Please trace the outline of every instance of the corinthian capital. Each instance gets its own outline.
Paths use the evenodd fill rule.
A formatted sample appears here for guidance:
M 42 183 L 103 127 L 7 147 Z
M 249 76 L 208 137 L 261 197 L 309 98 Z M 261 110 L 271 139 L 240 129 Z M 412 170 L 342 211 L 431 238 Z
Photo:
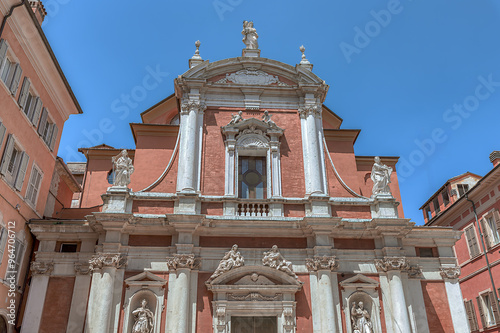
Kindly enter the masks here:
M 199 100 L 198 100 L 187 99 L 182 102 L 181 107 L 181 114 L 187 114 L 191 111 L 194 111 L 198 113 L 203 113 L 206 108 L 206 107 L 205 103 Z
M 441 271 L 440 273 L 444 280 L 445 279 L 455 279 L 459 278 L 461 272 L 460 267 L 455 267 L 457 266 L 453 267 L 441 267 Z
M 378 270 L 386 272 L 392 270 L 398 270 L 402 271 L 404 270 L 408 270 L 410 266 L 408 261 L 406 257 L 385 257 L 382 259 L 375 259 L 375 265 Z
M 199 269 L 201 263 L 201 259 L 197 258 L 196 259 L 194 254 L 173 254 L 173 257 L 166 257 L 168 269 L 171 270 L 175 270 L 179 268 Z
M 319 117 L 321 114 L 321 105 L 315 104 L 305 104 L 307 105 L 300 106 L 298 110 L 298 111 L 300 118 L 305 118 L 309 115 L 314 115 L 315 117 Z
M 36 262 L 31 262 L 30 268 L 32 275 L 49 275 L 52 271 L 55 265 L 51 262 L 42 262 L 34 261 Z
M 127 264 L 127 260 L 125 255 L 118 253 L 98 253 L 92 257 L 89 261 L 89 267 L 92 272 L 97 269 L 101 269 L 105 267 L 110 267 L 121 268 Z
M 339 264 L 335 256 L 328 256 L 324 255 L 326 256 L 315 256 L 311 259 L 312 258 L 307 258 L 306 261 L 306 266 L 309 271 L 328 270 L 332 271 L 338 268 Z

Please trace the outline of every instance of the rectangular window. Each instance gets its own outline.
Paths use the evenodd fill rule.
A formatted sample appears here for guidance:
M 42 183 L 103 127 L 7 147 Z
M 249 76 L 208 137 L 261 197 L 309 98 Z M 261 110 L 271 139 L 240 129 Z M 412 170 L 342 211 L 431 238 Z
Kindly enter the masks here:
M 457 187 L 458 193 L 460 198 L 461 197 L 469 190 L 469 185 L 467 184 L 458 184 Z
M 54 148 L 58 133 L 58 129 L 54 122 L 50 118 L 47 109 L 43 108 L 40 121 L 38 128 L 38 133 L 48 147 L 52 150 L 54 150 Z
M 443 203 L 445 207 L 450 203 L 448 192 L 446 189 L 442 192 Z
M 417 246 L 416 251 L 417 256 L 422 257 L 438 257 L 438 253 L 437 248 L 433 247 L 418 247 Z
M 0 78 L 8 88 L 12 95 L 15 95 L 17 91 L 22 73 L 22 70 L 19 64 L 14 60 L 14 56 L 9 49 L 7 44 L 5 40 L 1 38 L 0 43 Z
M 248 199 L 266 199 L 267 195 L 266 157 L 241 156 L 239 159 L 239 169 L 238 182 L 239 198 Z
M 436 216 L 440 211 L 440 209 L 438 197 L 437 197 L 433 199 L 433 202 L 435 213 Z
M 23 151 L 16 141 L 13 135 L 9 134 L 5 148 L 0 165 L 0 174 L 4 176 L 5 181 L 16 188 L 19 191 L 21 191 L 24 180 L 29 159 L 29 156 Z
M 500 216 L 497 210 L 495 209 L 490 211 L 483 216 L 481 220 L 481 225 L 482 225 L 485 242 L 488 248 L 490 248 L 500 243 Z
M 277 333 L 277 317 L 239 317 L 233 316 L 235 317 L 231 317 L 231 333 Z
M 467 242 L 469 250 L 470 256 L 472 258 L 476 257 L 480 252 L 479 246 L 477 240 L 475 229 L 473 225 L 468 226 L 470 227 L 465 228 L 465 235 Z
M 498 322 L 500 322 L 498 306 L 498 302 L 495 299 L 493 292 L 489 291 L 490 292 L 485 292 L 481 294 L 477 298 L 478 306 L 481 317 L 481 321 L 484 328 L 494 326 Z
M 39 168 L 34 164 L 33 165 L 28 186 L 26 193 L 26 200 L 34 207 L 36 207 L 36 204 L 41 182 L 43 175 Z
M 467 299 L 464 303 L 466 311 L 470 329 L 471 333 L 479 330 L 476 314 L 473 302 L 472 300 L 467 301 Z
M 424 212 L 426 219 L 427 217 L 427 221 L 430 221 L 432 217 L 431 213 L 430 208 L 431 207 L 427 206 L 424 208 Z
M 73 253 L 78 252 L 78 243 L 62 243 L 60 248 L 60 252 L 69 253 Z

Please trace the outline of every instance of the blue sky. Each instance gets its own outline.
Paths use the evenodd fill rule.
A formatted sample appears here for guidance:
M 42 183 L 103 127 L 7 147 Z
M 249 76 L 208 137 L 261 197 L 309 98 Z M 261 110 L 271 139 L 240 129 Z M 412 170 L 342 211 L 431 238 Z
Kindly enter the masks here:
M 419 206 L 448 179 L 467 171 L 485 175 L 492 167 L 488 157 L 492 150 L 500 149 L 498 134 L 500 99 L 500 4 L 492 0 L 403 0 L 309 1 L 281 0 L 261 1 L 239 0 L 193 1 L 110 0 L 106 1 L 44 0 L 48 14 L 43 28 L 64 71 L 84 111 L 83 115 L 71 116 L 64 129 L 58 154 L 67 161 L 84 160 L 84 156 L 76 152 L 78 147 L 107 143 L 118 148 L 135 148 L 128 123 L 140 121 L 140 113 L 173 92 L 173 79 L 188 69 L 188 60 L 195 51 L 194 42 L 200 39 L 202 59 L 213 61 L 242 55 L 241 31 L 243 20 L 253 20 L 260 37 L 261 56 L 278 60 L 293 65 L 300 61 L 299 45 L 306 46 L 306 56 L 314 65 L 313 71 L 331 86 L 325 104 L 344 119 L 343 128 L 363 129 L 354 148 L 357 155 L 401 156 L 398 168 L 405 216 L 420 224 L 424 223 Z

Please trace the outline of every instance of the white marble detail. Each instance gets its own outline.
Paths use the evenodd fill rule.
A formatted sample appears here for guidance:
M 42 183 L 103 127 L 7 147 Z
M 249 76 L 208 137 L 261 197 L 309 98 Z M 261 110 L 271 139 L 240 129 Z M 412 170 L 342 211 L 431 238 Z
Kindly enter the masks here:
M 444 279 L 458 279 L 460 275 L 461 272 L 460 267 L 441 267 L 441 271 L 440 274 L 443 278 Z
M 167 265 L 170 271 L 171 270 L 175 270 L 180 268 L 197 269 L 199 268 L 201 264 L 201 260 L 200 258 L 196 258 L 194 254 L 174 254 L 173 257 L 168 257 L 167 260 Z
M 54 264 L 51 262 L 45 262 L 33 261 L 35 262 L 31 262 L 30 268 L 32 275 L 50 275 L 54 268 Z
M 339 264 L 335 256 L 329 256 L 323 255 L 325 256 L 314 256 L 314 258 L 307 258 L 306 261 L 306 266 L 309 271 L 328 270 L 332 271 L 338 268 Z
M 98 253 L 92 257 L 89 261 L 89 267 L 90 271 L 93 271 L 107 267 L 121 268 L 127 265 L 127 259 L 125 255 L 118 253 Z
M 296 274 L 293 271 L 292 266 L 292 262 L 286 260 L 281 254 L 277 246 L 273 245 L 270 251 L 264 252 L 264 256 L 262 259 L 262 265 L 270 267 L 282 271 L 293 277 L 298 278 Z
M 231 250 L 227 252 L 219 263 L 217 268 L 208 281 L 212 280 L 224 273 L 230 270 L 244 265 L 244 259 L 238 250 L 238 245 L 234 244 Z

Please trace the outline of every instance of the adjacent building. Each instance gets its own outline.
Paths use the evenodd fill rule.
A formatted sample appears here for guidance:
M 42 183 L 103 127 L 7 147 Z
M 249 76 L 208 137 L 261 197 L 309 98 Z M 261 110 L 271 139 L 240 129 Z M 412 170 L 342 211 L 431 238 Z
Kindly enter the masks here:
M 500 283 L 500 213 L 500 151 L 495 151 L 489 156 L 494 168 L 483 177 L 468 172 L 449 180 L 421 207 L 427 226 L 450 226 L 462 232 L 462 236 L 454 248 L 461 271 L 459 279 L 471 332 L 500 332 L 500 320 L 498 299 Z
M 21 322 L 23 294 L 27 281 L 28 269 L 33 247 L 33 239 L 26 224 L 32 219 L 40 219 L 46 216 L 52 216 L 56 206 L 67 203 L 56 203 L 57 191 L 55 186 L 51 185 L 55 168 L 60 171 L 64 162 L 57 159 L 56 154 L 64 123 L 71 114 L 78 114 L 82 112 L 40 26 L 46 13 L 40 1 L 28 1 L 0 0 L 0 9 L 2 21 L 0 31 L 0 226 L 0 332 L 13 332 Z M 59 185 L 62 192 L 64 185 Z M 79 190 L 75 186 L 71 190 Z
M 122 150 L 106 145 L 80 149 L 87 159 L 81 183 L 82 190 L 72 208 L 56 209 L 58 218 L 32 219 L 29 226 L 37 242 L 22 332 L 211 332 L 224 333 L 255 332 L 470 332 L 458 280 L 459 272 L 453 248 L 462 233 L 447 226 L 418 226 L 404 218 L 396 171 L 397 157 L 356 156 L 353 147 L 361 130 L 340 128 L 343 120 L 323 103 L 329 87 L 313 70 L 302 49 L 301 62 L 294 66 L 260 56 L 254 23 L 245 21 L 243 32 L 246 47 L 240 57 L 211 62 L 201 59 L 198 41 L 195 54 L 189 61 L 189 69 L 175 79 L 175 92 L 141 114 L 142 122 L 130 124 L 136 149 Z

